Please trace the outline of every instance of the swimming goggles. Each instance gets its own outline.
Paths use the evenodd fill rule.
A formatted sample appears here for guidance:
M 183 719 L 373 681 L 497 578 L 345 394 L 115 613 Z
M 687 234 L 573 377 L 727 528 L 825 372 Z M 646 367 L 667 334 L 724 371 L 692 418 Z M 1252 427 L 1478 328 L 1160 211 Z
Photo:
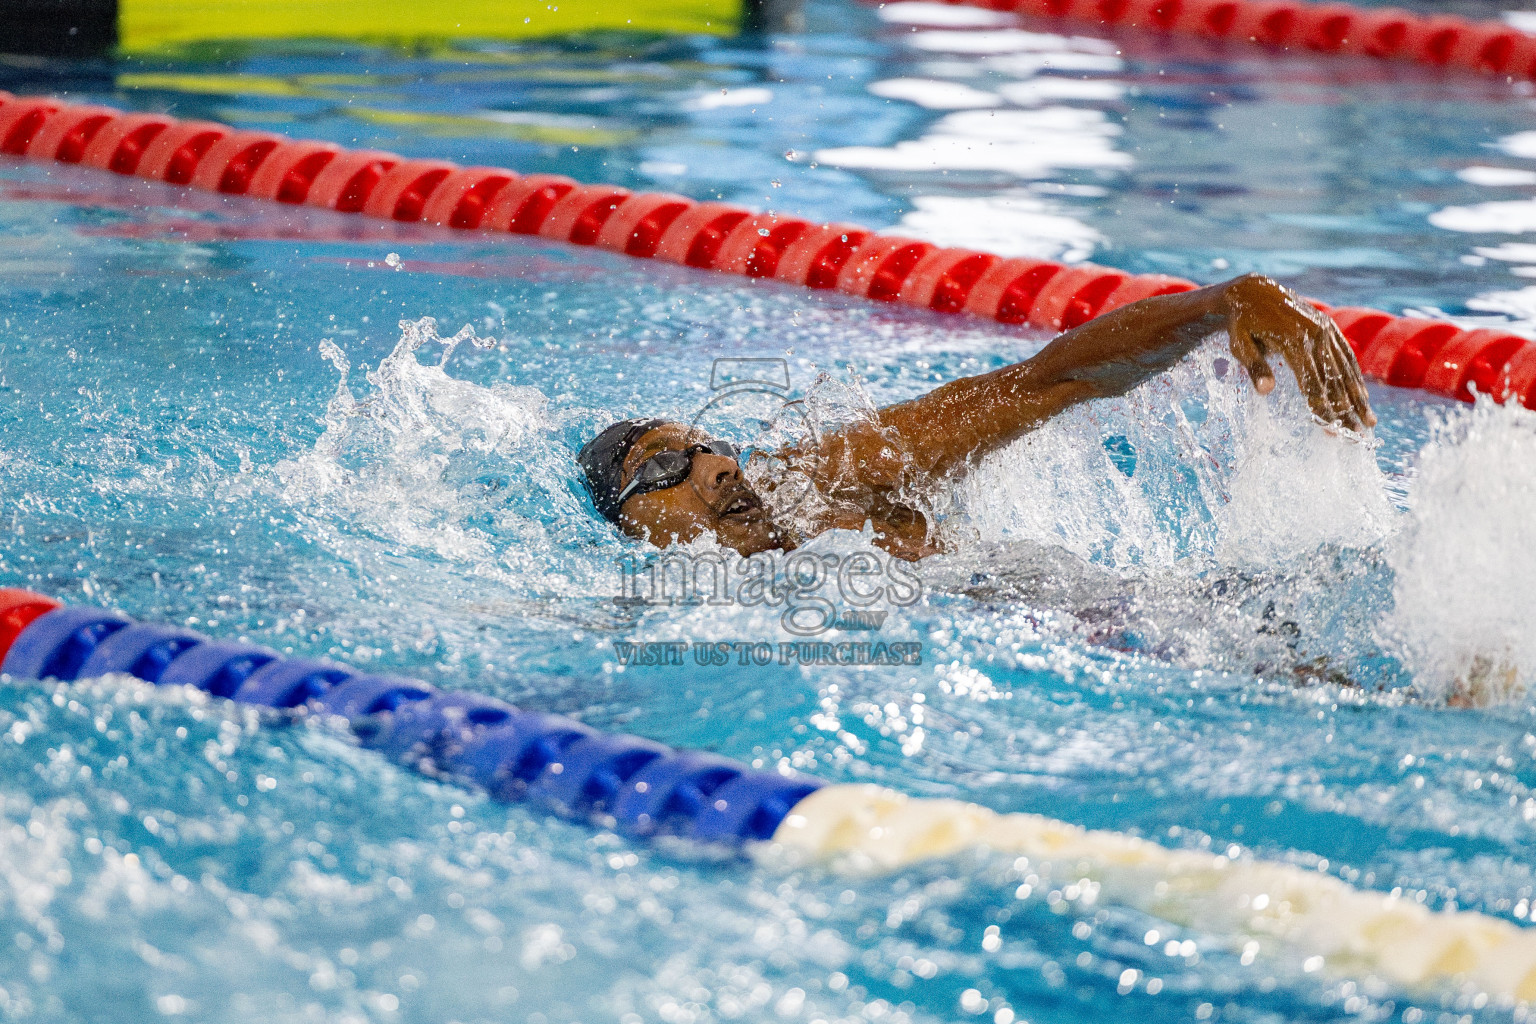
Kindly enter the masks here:
M 712 440 L 708 443 L 692 445 L 682 450 L 667 450 L 658 453 L 642 463 L 632 479 L 619 493 L 617 503 L 620 508 L 629 497 L 675 487 L 687 480 L 691 473 L 694 455 L 708 453 L 739 461 L 740 454 L 737 448 L 728 441 Z

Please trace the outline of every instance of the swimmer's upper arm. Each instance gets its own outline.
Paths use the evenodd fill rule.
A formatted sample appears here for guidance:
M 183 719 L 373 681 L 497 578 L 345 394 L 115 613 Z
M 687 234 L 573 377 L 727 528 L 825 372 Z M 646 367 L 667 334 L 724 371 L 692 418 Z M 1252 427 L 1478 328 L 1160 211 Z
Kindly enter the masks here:
M 953 380 L 918 398 L 880 409 L 876 416 L 829 435 L 805 454 L 813 456 L 827 479 L 856 480 L 869 487 L 894 488 L 913 473 L 945 476 L 1012 442 L 1076 403 L 1120 393 L 1178 361 L 1206 335 L 1221 327 L 1212 287 L 1133 303 L 1058 336 L 1033 358 L 977 376 Z

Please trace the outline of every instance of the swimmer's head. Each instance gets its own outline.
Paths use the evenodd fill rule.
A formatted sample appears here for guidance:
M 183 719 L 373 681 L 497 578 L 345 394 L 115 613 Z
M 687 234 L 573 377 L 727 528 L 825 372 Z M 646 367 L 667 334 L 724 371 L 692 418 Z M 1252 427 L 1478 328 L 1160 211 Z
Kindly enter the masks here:
M 609 427 L 581 449 L 578 457 L 597 511 L 628 535 L 664 547 L 674 543 L 688 543 L 711 531 L 720 543 L 744 555 L 790 546 L 773 523 L 761 499 L 744 480 L 735 448 L 684 424 L 659 420 L 626 420 Z

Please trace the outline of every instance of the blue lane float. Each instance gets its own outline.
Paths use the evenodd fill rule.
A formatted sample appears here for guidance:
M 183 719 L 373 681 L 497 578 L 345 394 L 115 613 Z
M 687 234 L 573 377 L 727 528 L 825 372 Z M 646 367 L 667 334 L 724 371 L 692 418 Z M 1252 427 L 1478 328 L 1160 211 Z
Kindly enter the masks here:
M 1218 937 L 1245 956 L 1279 948 L 1335 973 L 1384 978 L 1405 986 L 1481 992 L 1507 1006 L 1536 1004 L 1536 931 L 1474 910 L 1433 911 L 1397 893 L 1362 890 L 1315 869 L 1199 849 L 1170 849 L 1136 836 L 1078 826 L 1022 811 L 1003 814 L 960 800 L 912 797 L 875 785 L 828 785 L 809 777 L 760 771 L 708 752 L 680 751 L 640 737 L 601 732 L 569 718 L 519 709 L 481 694 L 443 691 L 408 677 L 366 674 L 334 662 L 292 658 L 253 644 L 221 641 L 175 627 L 136 623 L 117 613 L 97 608 L 69 607 L 28 591 L 0 589 L 0 670 L 14 677 L 69 680 L 121 672 L 160 685 L 183 685 L 278 713 L 318 714 L 344 719 L 362 745 L 430 777 L 471 785 L 504 802 L 526 802 L 639 839 L 670 835 L 750 855 L 766 848 L 862 874 L 974 851 L 1027 859 L 1035 872 L 1091 881 L 1093 895 Z
M 182 628 L 134 622 L 117 612 L 93 607 L 62 607 L 39 594 L 0 590 L 0 621 L 20 610 L 43 613 L 0 629 L 0 645 L 11 636 L 0 670 L 12 677 L 69 681 L 121 672 L 153 684 L 190 686 L 215 696 L 280 712 L 317 714 L 345 719 L 362 746 L 426 775 L 479 788 L 501 802 L 531 802 L 565 818 L 611 826 L 632 837 L 675 836 L 707 844 L 734 846 L 771 839 L 791 808 L 825 784 L 808 776 L 762 771 L 711 753 L 675 749 L 642 737 L 599 731 L 567 717 L 523 710 L 486 695 L 444 691 L 409 677 L 366 674 L 336 662 L 286 657 L 261 645 L 216 640 Z

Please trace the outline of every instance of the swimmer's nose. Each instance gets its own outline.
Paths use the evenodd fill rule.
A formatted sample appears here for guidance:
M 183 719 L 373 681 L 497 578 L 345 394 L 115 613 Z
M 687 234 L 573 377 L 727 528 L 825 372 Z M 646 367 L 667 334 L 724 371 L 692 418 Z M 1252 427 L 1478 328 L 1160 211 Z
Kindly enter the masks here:
M 695 457 L 695 475 L 699 481 L 712 497 L 741 480 L 740 468 L 735 460 L 711 453 L 701 453 Z

